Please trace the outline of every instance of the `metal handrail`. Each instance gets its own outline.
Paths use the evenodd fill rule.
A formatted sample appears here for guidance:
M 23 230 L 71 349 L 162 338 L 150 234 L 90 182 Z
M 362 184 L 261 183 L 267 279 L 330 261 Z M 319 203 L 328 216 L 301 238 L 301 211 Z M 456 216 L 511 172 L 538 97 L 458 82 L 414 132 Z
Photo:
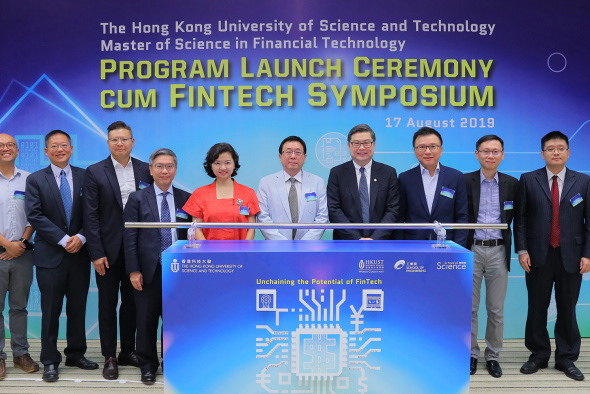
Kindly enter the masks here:
M 249 229 L 433 229 L 438 226 L 433 223 L 220 223 L 194 222 L 195 228 L 226 228 Z M 125 222 L 125 228 L 190 228 L 192 223 L 186 222 Z M 504 223 L 497 224 L 457 223 L 439 223 L 443 228 L 456 230 L 459 229 L 508 229 L 508 225 Z

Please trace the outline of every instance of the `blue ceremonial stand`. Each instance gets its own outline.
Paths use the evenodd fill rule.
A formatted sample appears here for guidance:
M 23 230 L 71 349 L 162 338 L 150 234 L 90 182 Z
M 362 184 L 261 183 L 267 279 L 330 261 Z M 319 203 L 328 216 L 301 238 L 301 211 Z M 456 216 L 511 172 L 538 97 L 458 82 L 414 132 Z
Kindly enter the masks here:
M 429 393 L 447 393 L 468 392 L 469 374 L 473 253 L 451 242 L 448 249 L 434 249 L 431 241 L 203 241 L 194 249 L 182 248 L 187 242 L 177 242 L 163 253 L 163 320 L 165 359 L 165 388 L 168 393 Z

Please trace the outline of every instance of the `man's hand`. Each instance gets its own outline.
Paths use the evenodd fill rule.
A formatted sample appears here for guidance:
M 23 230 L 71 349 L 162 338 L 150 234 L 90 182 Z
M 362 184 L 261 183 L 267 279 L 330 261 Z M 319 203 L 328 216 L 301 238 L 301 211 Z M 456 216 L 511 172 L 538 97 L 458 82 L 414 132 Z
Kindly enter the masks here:
M 142 272 L 137 271 L 136 272 L 132 272 L 130 275 L 130 280 L 132 285 L 136 290 L 141 291 L 142 291 L 143 277 L 141 273 Z
M 94 267 L 96 271 L 99 275 L 104 276 L 106 272 L 106 269 L 110 268 L 109 267 L 109 265 L 106 257 L 103 257 L 92 261 Z
M 19 257 L 25 252 L 26 248 L 20 241 L 12 241 L 7 245 L 6 249 L 7 250 L 0 255 L 0 259 L 7 260 L 11 260 L 15 258 Z
M 531 263 L 530 261 L 530 257 L 528 253 L 524 253 L 524 254 L 519 255 L 519 262 L 522 268 L 528 273 L 530 272 Z
M 76 253 L 80 250 L 83 245 L 82 240 L 81 242 L 80 238 L 75 235 L 74 235 L 67 240 L 65 250 L 69 253 Z
M 584 274 L 590 271 L 590 258 L 581 257 L 580 268 L 580 274 Z
M 358 239 L 360 240 L 374 240 L 372 238 L 364 237 L 362 238 Z

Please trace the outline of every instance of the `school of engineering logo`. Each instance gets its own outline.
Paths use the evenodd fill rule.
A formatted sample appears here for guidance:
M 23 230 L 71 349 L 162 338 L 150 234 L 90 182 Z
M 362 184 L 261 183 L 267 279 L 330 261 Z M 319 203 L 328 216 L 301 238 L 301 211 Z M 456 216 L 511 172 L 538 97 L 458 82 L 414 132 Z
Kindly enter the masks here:
M 278 289 L 256 289 L 256 311 L 273 314 L 274 325 L 264 324 L 257 325 L 256 358 L 261 361 L 259 371 L 256 375 L 256 383 L 260 385 L 264 392 L 287 393 L 347 393 L 351 392 L 364 393 L 370 392 L 369 371 L 381 371 L 370 355 L 381 352 L 381 327 L 370 327 L 365 320 L 372 312 L 384 312 L 384 291 L 380 289 L 362 289 L 361 299 L 350 299 L 346 289 L 337 288 L 309 289 L 281 289 L 279 294 Z M 291 294 L 285 294 L 289 291 L 298 291 L 298 298 Z M 280 303 L 278 296 L 282 294 L 286 295 Z M 263 315 L 265 322 L 269 321 L 269 315 Z

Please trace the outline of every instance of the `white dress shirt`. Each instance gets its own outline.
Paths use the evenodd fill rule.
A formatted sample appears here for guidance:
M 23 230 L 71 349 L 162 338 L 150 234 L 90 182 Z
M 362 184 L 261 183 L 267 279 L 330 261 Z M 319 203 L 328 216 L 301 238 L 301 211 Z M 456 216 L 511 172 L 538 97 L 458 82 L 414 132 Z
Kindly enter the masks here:
M 169 208 L 171 222 L 176 222 L 176 215 L 174 199 L 173 191 L 173 187 L 171 185 L 167 192 L 170 193 L 166 196 Z M 157 201 L 158 210 L 159 218 L 161 218 L 161 206 L 163 198 L 163 191 L 154 183 L 153 185 L 155 190 Z M 176 229 L 172 228 L 171 230 L 172 238 L 172 244 L 178 240 L 177 233 Z
M 429 212 L 430 214 L 432 211 L 432 207 L 438 181 L 440 170 L 440 165 L 438 162 L 433 176 L 431 176 L 428 170 L 420 164 L 421 175 L 427 203 Z
M 25 192 L 26 180 L 30 173 L 23 170 L 19 170 L 15 166 L 13 176 L 9 179 L 0 172 L 0 233 L 10 242 L 19 240 L 24 233 L 26 227 L 30 226 L 27 220 L 25 209 Z
M 132 162 L 130 157 L 126 166 L 122 166 L 119 162 L 114 159 L 111 154 L 111 158 L 113 163 L 117 178 L 121 194 L 123 208 L 125 208 L 128 198 L 131 193 L 136 191 L 135 186 L 135 180 Z
M 370 192 L 371 188 L 370 185 L 372 161 L 372 158 L 369 163 L 364 166 L 368 192 L 370 198 Z M 361 174 L 360 170 L 361 166 L 359 165 L 353 160 L 353 165 L 354 165 L 357 182 L 357 189 L 360 185 Z

